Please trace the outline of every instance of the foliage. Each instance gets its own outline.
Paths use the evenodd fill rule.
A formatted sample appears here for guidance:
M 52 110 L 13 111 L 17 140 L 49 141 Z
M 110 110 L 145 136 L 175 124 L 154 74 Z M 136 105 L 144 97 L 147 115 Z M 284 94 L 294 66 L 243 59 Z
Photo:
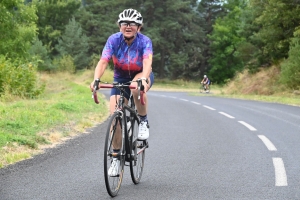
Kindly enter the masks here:
M 86 34 L 89 38 L 89 45 L 90 47 L 89 54 L 101 54 L 102 49 L 109 35 L 119 30 L 116 24 L 118 18 L 118 14 L 127 8 L 134 8 L 142 13 L 144 20 L 143 33 L 152 39 L 154 51 L 154 57 L 153 70 L 158 76 L 175 78 L 180 77 L 190 78 L 194 76 L 194 73 L 198 73 L 198 64 L 202 58 L 201 49 L 198 45 L 201 40 L 202 29 L 198 26 L 200 18 L 190 5 L 196 6 L 196 1 L 184 0 L 166 0 L 160 1 L 156 0 L 152 1 L 143 1 L 117 0 L 113 1 L 107 0 L 98 1 L 94 0 L 86 0 L 83 8 L 77 16 Z
M 201 36 L 202 43 L 201 54 L 203 58 L 202 58 L 200 63 L 199 66 L 200 77 L 204 77 L 202 76 L 207 73 L 211 68 L 211 66 L 208 60 L 212 57 L 213 51 L 211 48 L 211 44 L 213 41 L 208 37 L 207 36 L 211 34 L 212 34 L 213 29 L 213 25 L 214 25 L 218 17 L 222 17 L 226 15 L 226 10 L 223 5 L 227 1 L 221 0 L 201 0 L 198 6 L 197 10 L 201 19 L 200 26 L 202 27 L 205 34 L 204 36 Z
M 294 34 L 295 37 L 293 38 L 290 46 L 289 55 L 288 59 L 287 59 L 282 63 L 281 68 L 281 75 L 280 79 L 282 83 L 286 84 L 288 88 L 299 90 L 300 88 L 300 39 L 300 27 L 298 27 Z
M 300 16 L 299 14 L 300 10 L 300 4 L 295 1 L 277 0 L 270 0 L 266 1 L 256 0 L 250 0 L 250 6 L 254 12 L 258 8 L 259 12 L 257 16 L 254 21 L 260 28 L 253 36 L 253 38 L 262 42 L 262 53 L 265 58 L 265 62 L 275 62 L 287 57 L 289 49 L 290 39 L 292 37 L 296 27 L 299 26 Z
M 224 17 L 222 18 L 218 18 L 214 27 L 213 33 L 208 37 L 213 41 L 211 47 L 213 51 L 213 55 L 209 61 L 212 66 L 211 70 L 209 71 L 209 75 L 213 80 L 215 82 L 223 84 L 227 79 L 234 77 L 235 73 L 243 68 L 243 65 L 239 56 L 238 49 L 239 45 L 243 42 L 244 38 L 240 37 L 238 33 L 238 29 L 239 21 L 241 10 L 237 5 L 235 8 Z
M 82 33 L 82 29 L 80 25 L 80 24 L 75 21 L 75 18 L 72 18 L 66 26 L 66 30 L 62 36 L 58 41 L 59 42 L 56 46 L 57 51 L 63 56 L 65 55 L 69 55 L 73 57 L 75 66 L 76 66 L 76 69 L 82 69 L 86 68 L 89 64 L 90 60 L 87 53 L 88 51 L 88 39 L 86 35 Z
M 55 45 L 57 45 L 58 41 L 62 34 L 65 28 L 69 21 L 72 17 L 79 9 L 81 5 L 81 0 L 33 0 L 33 4 L 37 7 L 37 12 L 38 20 L 37 24 L 38 28 L 38 35 L 39 39 L 47 48 L 48 52 L 51 52 L 51 59 L 58 54 L 55 49 Z
M 75 66 L 73 57 L 70 55 L 63 55 L 62 57 L 58 59 L 54 59 L 54 65 L 57 67 L 52 71 L 57 72 L 66 72 L 71 73 L 71 74 L 76 72 L 76 66 Z
M 154 53 L 153 71 L 160 77 L 179 78 L 193 78 L 195 73 L 199 73 L 198 64 L 202 60 L 201 49 L 201 39 L 203 35 L 202 29 L 199 25 L 201 20 L 199 16 L 191 6 L 193 2 L 192 1 L 172 0 L 166 0 L 160 1 L 156 0 L 151 2 L 146 2 L 140 6 L 141 8 L 141 12 L 144 18 L 144 28 L 143 33 L 151 38 L 153 43 Z
M 41 41 L 36 38 L 33 44 L 29 50 L 29 52 L 31 56 L 36 58 L 39 62 L 38 63 L 38 70 L 41 71 L 51 71 L 53 68 L 52 62 L 49 56 L 48 50 L 47 50 L 46 46 L 43 45 Z
M 23 0 L 2 0 L 0 4 L 0 28 L 1 32 L 0 37 L 0 54 L 5 55 L 9 58 L 27 58 L 29 52 L 27 52 L 31 45 L 30 42 L 35 38 L 36 34 L 36 24 L 37 17 L 35 13 L 36 9 L 34 5 L 28 4 L 30 5 L 25 5 Z
M 71 70 L 75 62 L 76 69 L 83 69 L 95 62 L 94 58 L 99 56 L 108 37 L 119 29 L 116 23 L 119 13 L 126 8 L 134 8 L 142 13 L 144 20 L 143 33 L 152 39 L 154 52 L 153 69 L 156 77 L 175 79 L 199 79 L 204 73 L 209 74 L 213 81 L 221 83 L 231 79 L 235 73 L 243 68 L 247 68 L 250 73 L 256 73 L 260 67 L 267 67 L 280 63 L 283 59 L 281 82 L 287 84 L 287 74 L 292 77 L 298 71 L 296 63 L 298 47 L 296 41 L 297 37 L 293 35 L 299 26 L 300 16 L 300 5 L 298 0 L 200 0 L 154 0 L 150 1 L 138 0 L 33 0 L 2 0 L 0 4 L 0 55 L 6 55 L 7 60 L 21 59 L 26 63 L 31 61 L 36 63 L 39 70 L 55 71 L 69 68 L 64 65 L 71 62 Z M 64 63 L 56 66 L 51 63 L 54 58 L 56 63 Z M 293 89 L 299 86 L 294 84 Z M 293 84 L 298 82 L 293 79 Z M 38 36 L 38 40 L 34 39 Z
M 10 96 L 11 95 L 19 97 L 34 98 L 40 95 L 44 90 L 45 85 L 39 83 L 38 78 L 36 72 L 36 65 L 33 63 L 25 63 L 25 64 L 21 61 L 16 59 L 13 63 L 9 58 L 8 60 L 5 56 L 0 56 L 0 96 L 2 100 Z
M 88 54 L 91 55 L 95 54 L 100 55 L 108 37 L 115 32 L 119 31 L 117 24 L 118 14 L 126 7 L 122 7 L 122 0 L 113 0 L 115 1 L 107 0 L 84 0 L 84 6 L 76 15 L 76 20 L 80 23 L 84 33 L 89 38 L 88 43 L 89 48 L 88 50 Z

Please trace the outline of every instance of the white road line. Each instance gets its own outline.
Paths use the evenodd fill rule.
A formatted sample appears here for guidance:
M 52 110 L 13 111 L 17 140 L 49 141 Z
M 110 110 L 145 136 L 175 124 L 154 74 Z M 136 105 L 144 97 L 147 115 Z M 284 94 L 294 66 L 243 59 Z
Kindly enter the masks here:
M 185 101 L 190 101 L 185 99 L 180 99 L 180 100 Z
M 237 121 L 242 124 L 252 131 L 257 131 L 257 129 L 256 129 L 252 126 L 243 121 Z
M 270 152 L 271 151 L 277 151 L 276 147 L 273 145 L 273 144 L 266 136 L 262 135 L 258 135 L 258 136 L 263 142 Z
M 191 101 L 193 103 L 199 105 L 200 105 L 202 104 L 197 102 Z
M 178 99 L 177 98 L 177 97 L 170 96 L 170 98 Z
M 211 110 L 216 110 L 214 108 L 204 105 L 202 106 Z
M 165 95 L 161 95 L 159 96 L 166 97 L 166 95 Z
M 218 112 L 221 114 L 229 118 L 236 118 L 228 114 L 223 112 Z
M 275 186 L 286 186 L 288 185 L 287 181 L 287 177 L 284 165 L 282 158 L 273 158 L 273 163 L 275 170 Z

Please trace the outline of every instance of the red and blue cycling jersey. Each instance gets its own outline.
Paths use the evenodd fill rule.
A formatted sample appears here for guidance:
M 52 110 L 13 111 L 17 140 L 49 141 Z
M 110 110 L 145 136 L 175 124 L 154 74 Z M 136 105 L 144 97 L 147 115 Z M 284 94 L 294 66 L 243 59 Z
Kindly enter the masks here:
M 146 58 L 152 59 L 153 51 L 152 46 L 152 42 L 150 38 L 138 32 L 136 37 L 133 41 L 130 46 L 128 46 L 121 32 L 119 32 L 110 36 L 107 41 L 102 52 L 101 59 L 106 60 L 108 63 L 113 58 L 114 68 L 114 78 L 128 78 L 132 79 L 137 73 L 142 72 L 143 68 L 143 59 L 148 59 Z

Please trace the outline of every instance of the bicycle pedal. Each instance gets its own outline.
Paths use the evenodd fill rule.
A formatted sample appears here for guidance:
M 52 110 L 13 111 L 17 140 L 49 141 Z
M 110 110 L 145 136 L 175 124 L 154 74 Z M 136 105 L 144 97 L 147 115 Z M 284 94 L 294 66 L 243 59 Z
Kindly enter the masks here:
M 113 178 L 118 177 L 121 175 L 117 174 L 119 175 L 111 176 L 109 177 L 115 177 Z

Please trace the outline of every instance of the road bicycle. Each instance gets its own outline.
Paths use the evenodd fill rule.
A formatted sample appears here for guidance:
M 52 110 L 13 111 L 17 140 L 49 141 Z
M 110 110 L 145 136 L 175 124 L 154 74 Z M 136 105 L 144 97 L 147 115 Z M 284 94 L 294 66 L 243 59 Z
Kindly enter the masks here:
M 209 93 L 210 91 L 208 87 L 207 89 L 207 85 L 201 82 L 200 93 Z
M 147 140 L 138 140 L 138 136 L 140 120 L 135 105 L 134 100 L 132 95 L 130 95 L 128 106 L 125 102 L 125 88 L 136 89 L 138 90 L 138 98 L 144 106 L 145 102 L 143 97 L 144 89 L 141 78 L 135 81 L 130 81 L 126 83 L 121 83 L 115 82 L 110 84 L 102 82 L 98 79 L 96 80 L 94 85 L 93 96 L 95 103 L 99 103 L 97 95 L 97 90 L 100 82 L 100 88 L 116 88 L 120 90 L 120 97 L 117 103 L 116 110 L 111 116 L 108 125 L 105 142 L 104 153 L 104 172 L 106 188 L 110 196 L 115 197 L 118 193 L 120 189 L 123 177 L 124 170 L 124 166 L 130 166 L 131 177 L 134 184 L 138 184 L 141 179 L 144 166 L 145 155 L 145 151 L 149 146 Z M 117 159 L 118 168 L 118 172 L 116 176 L 110 176 L 108 171 L 113 159 Z M 121 147 L 118 152 L 113 150 L 113 145 Z M 130 85 L 133 82 L 137 82 L 137 87 Z M 118 140 L 113 138 L 118 138 Z

